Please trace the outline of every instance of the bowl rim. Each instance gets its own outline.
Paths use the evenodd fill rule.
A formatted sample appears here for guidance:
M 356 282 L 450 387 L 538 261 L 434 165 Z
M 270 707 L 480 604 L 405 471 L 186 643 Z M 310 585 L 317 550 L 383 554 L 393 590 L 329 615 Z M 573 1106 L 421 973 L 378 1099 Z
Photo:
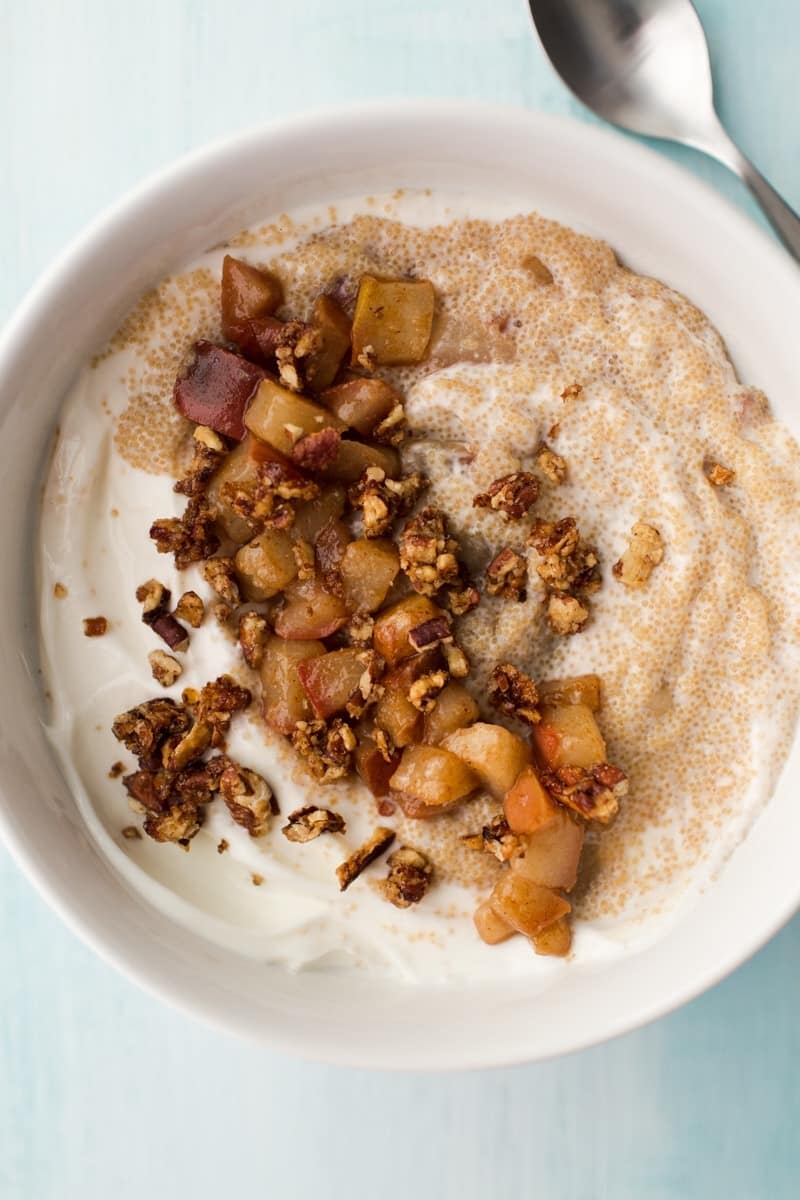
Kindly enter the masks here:
M 791 259 L 765 231 L 711 186 L 646 145 L 610 129 L 563 116 L 513 106 L 458 99 L 402 99 L 316 109 L 248 127 L 194 149 L 153 172 L 92 219 L 44 269 L 16 307 L 0 334 L 0 381 L 4 378 L 15 356 L 15 348 L 39 322 L 41 309 L 68 286 L 85 261 L 149 207 L 195 175 L 251 149 L 268 150 L 271 139 L 295 134 L 306 138 L 340 132 L 343 124 L 352 132 L 385 121 L 475 119 L 503 124 L 513 122 L 535 134 L 537 129 L 559 130 L 567 140 L 601 143 L 605 155 L 641 172 L 706 211 L 713 206 L 715 218 L 732 237 L 759 243 L 759 252 L 800 298 L 800 275 Z M 401 1070 L 476 1069 L 520 1064 L 532 1059 L 523 1048 L 520 1055 L 499 1055 L 475 1046 L 456 1057 L 448 1050 L 428 1066 L 407 1059 L 402 1046 L 386 1047 L 377 1060 L 367 1061 L 352 1047 L 293 1040 L 266 1027 L 257 1033 L 240 1028 L 201 995 L 191 998 L 163 972 L 131 960 L 115 939 L 80 913 L 68 891 L 53 885 L 44 867 L 16 833 L 5 804 L 0 802 L 0 837 L 35 888 L 62 920 L 91 949 L 146 992 L 224 1032 L 255 1040 L 277 1051 L 339 1065 Z M 549 1053 L 536 1053 L 536 1062 L 572 1053 L 633 1031 L 675 1009 L 717 984 L 759 950 L 800 909 L 800 879 L 793 894 L 768 919 L 753 927 L 735 951 L 702 978 L 693 977 L 661 999 L 626 1009 L 625 1015 L 608 1021 L 605 1033 L 575 1034 L 568 1046 L 558 1045 Z

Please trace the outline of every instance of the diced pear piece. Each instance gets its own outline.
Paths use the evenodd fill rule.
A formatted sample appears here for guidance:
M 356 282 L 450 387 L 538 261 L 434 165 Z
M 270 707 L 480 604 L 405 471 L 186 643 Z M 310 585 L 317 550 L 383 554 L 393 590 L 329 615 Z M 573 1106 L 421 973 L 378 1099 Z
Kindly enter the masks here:
M 316 393 L 328 388 L 332 383 L 346 354 L 350 349 L 350 321 L 342 309 L 332 297 L 323 294 L 316 298 L 309 323 L 319 331 L 322 339 L 322 347 L 310 355 L 305 367 L 305 376 L 309 390 Z
M 285 530 L 267 529 L 238 550 L 234 562 L 239 583 L 246 598 L 253 601 L 263 601 L 273 597 L 282 591 L 294 580 L 298 570 L 292 537 Z
M 479 905 L 474 914 L 473 920 L 477 931 L 481 939 L 489 945 L 494 945 L 502 942 L 513 936 L 516 931 L 496 912 L 488 900 Z
M 558 812 L 554 820 L 526 838 L 522 853 L 512 860 L 511 868 L 542 885 L 570 891 L 575 885 L 585 834 L 584 828 L 562 808 Z
M 536 953 L 545 956 L 564 957 L 569 953 L 572 943 L 572 931 L 570 918 L 565 915 L 533 936 L 532 941 Z
M 464 729 L 451 733 L 442 744 L 465 761 L 479 777 L 482 784 L 495 799 L 502 799 L 512 786 L 524 767 L 531 762 L 532 755 L 529 746 L 522 738 L 499 725 L 478 722 Z
M 399 555 L 395 544 L 387 539 L 359 539 L 347 545 L 341 561 L 340 570 L 346 603 L 353 612 L 375 612 L 381 607 L 399 571 Z
M 343 422 L 325 408 L 294 393 L 267 378 L 261 383 L 245 415 L 244 423 L 255 436 L 268 443 L 291 460 L 294 445 L 301 437 L 329 428 L 342 432 L 346 428 Z
M 376 377 L 356 377 L 325 390 L 319 397 L 321 403 L 360 435 L 369 438 L 375 428 L 401 401 L 401 396 L 390 384 Z
M 308 640 L 328 637 L 346 623 L 349 615 L 346 605 L 342 599 L 326 590 L 319 575 L 315 575 L 308 579 L 293 581 L 285 591 L 284 604 L 274 619 L 274 630 L 279 637 L 295 640 Z
M 363 659 L 363 651 L 350 647 L 329 652 L 302 662 L 297 666 L 298 675 L 317 718 L 326 719 L 345 708 L 358 689 L 366 668 Z
M 479 782 L 478 778 L 463 761 L 453 754 L 439 747 L 416 745 L 406 747 L 398 767 L 391 779 L 391 787 L 406 815 L 415 818 L 432 817 L 453 807 L 477 789 Z
M 555 891 L 540 885 L 520 874 L 509 869 L 502 873 L 491 894 L 490 904 L 500 918 L 519 933 L 532 937 L 570 912 L 572 907 L 567 900 Z
M 423 741 L 428 744 L 440 744 L 449 735 L 470 725 L 477 720 L 479 709 L 477 703 L 464 684 L 455 679 L 447 684 L 438 697 L 435 706 L 425 715 Z
M 597 711 L 601 705 L 601 679 L 595 674 L 586 674 L 541 682 L 537 686 L 540 699 L 543 704 L 554 706 L 562 706 L 568 704 L 583 704 L 593 712 Z
M 414 364 L 422 361 L 430 340 L 435 306 L 434 286 L 428 281 L 381 280 L 366 274 L 360 282 L 352 330 L 352 361 L 354 365 L 363 364 L 365 358 L 378 365 Z
M 504 813 L 509 826 L 512 831 L 519 834 L 533 834 L 557 820 L 559 815 L 559 807 L 542 785 L 533 767 L 529 765 L 524 767 L 504 798 Z
M 297 672 L 299 664 L 325 652 L 325 646 L 320 641 L 285 641 L 279 637 L 271 636 L 266 643 L 261 667 L 262 709 L 266 725 L 283 734 L 290 733 L 298 721 L 314 719 L 312 709 Z
M 592 711 L 586 704 L 576 703 L 556 706 L 547 704 L 541 707 L 541 721 L 532 728 L 532 738 L 537 758 L 541 765 L 552 770 L 570 766 L 588 768 L 606 761 L 606 745 Z
M 416 627 L 434 618 L 444 615 L 443 610 L 426 597 L 414 593 L 388 608 L 380 614 L 375 623 L 373 642 L 374 647 L 390 666 L 394 666 L 407 657 L 417 652 L 408 639 L 408 634 Z

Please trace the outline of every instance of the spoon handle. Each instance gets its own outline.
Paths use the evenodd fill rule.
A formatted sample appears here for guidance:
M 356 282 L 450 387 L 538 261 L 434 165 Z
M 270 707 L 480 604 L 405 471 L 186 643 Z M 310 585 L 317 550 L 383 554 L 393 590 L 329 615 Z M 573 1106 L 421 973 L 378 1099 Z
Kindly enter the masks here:
M 721 125 L 715 122 L 713 136 L 703 141 L 702 148 L 724 163 L 740 177 L 756 200 L 783 244 L 796 260 L 800 261 L 800 217 L 783 199 L 733 141 Z

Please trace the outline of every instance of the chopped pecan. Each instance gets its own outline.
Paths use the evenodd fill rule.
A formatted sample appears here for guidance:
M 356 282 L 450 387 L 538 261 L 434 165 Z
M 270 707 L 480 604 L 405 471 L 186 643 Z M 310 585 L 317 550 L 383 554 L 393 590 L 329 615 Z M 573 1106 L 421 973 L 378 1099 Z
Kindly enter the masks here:
M 366 711 L 378 698 L 382 690 L 379 683 L 385 669 L 385 662 L 377 653 L 369 649 L 366 649 L 356 657 L 364 666 L 364 671 L 359 681 L 358 689 L 345 706 L 348 716 L 356 719 L 362 716 Z
M 153 678 L 165 688 L 171 686 L 181 674 L 183 669 L 180 662 L 166 651 L 158 649 L 147 654 Z
M 310 773 L 321 783 L 326 784 L 346 776 L 351 769 L 354 751 L 356 747 L 356 736 L 343 718 L 334 718 L 330 724 L 322 720 L 298 722 L 291 736 L 292 745 L 305 762 Z
M 253 698 L 249 690 L 237 684 L 231 676 L 225 674 L 204 685 L 199 694 L 192 690 L 187 689 L 183 695 L 184 702 L 194 708 L 196 722 L 209 726 L 212 732 L 212 745 L 216 746 L 220 745 L 229 727 L 232 716 L 235 712 L 245 709 Z
M 193 589 L 183 593 L 175 607 L 173 615 L 180 620 L 184 621 L 193 628 L 199 628 L 202 623 L 205 613 L 205 607 L 202 599 Z
M 293 319 L 285 324 L 278 335 L 275 351 L 275 357 L 281 383 L 290 390 L 296 392 L 302 391 L 305 382 L 304 369 L 306 359 L 322 348 L 322 335 L 318 328 Z
M 456 555 L 458 544 L 448 533 L 446 519 L 441 510 L 428 506 L 407 522 L 400 537 L 400 564 L 415 591 L 421 594 L 431 596 L 447 585 L 460 583 L 460 568 Z
M 548 597 L 546 612 L 548 623 L 553 632 L 561 636 L 570 636 L 580 631 L 586 623 L 589 617 L 589 609 L 574 596 L 555 592 Z
M 198 495 L 190 498 L 184 513 L 180 518 L 164 518 L 152 523 L 149 536 L 155 541 L 159 553 L 173 553 L 176 568 L 183 569 L 191 564 L 209 558 L 219 548 L 219 539 L 214 529 L 214 515 L 204 496 Z
M 346 890 L 363 871 L 366 867 L 387 850 L 394 840 L 396 835 L 392 830 L 379 826 L 368 840 L 337 867 L 336 872 L 341 892 Z
M 571 400 L 578 399 L 581 395 L 583 391 L 582 385 L 575 383 L 571 383 L 561 392 L 561 399 L 566 402 Z
M 294 445 L 292 449 L 292 458 L 302 468 L 312 473 L 320 472 L 333 465 L 338 456 L 341 438 L 339 432 L 332 428 L 325 428 L 301 437 Z
M 227 604 L 236 608 L 241 602 L 241 595 L 236 575 L 234 559 L 229 557 L 211 557 L 201 564 L 201 574 L 220 598 Z
M 136 588 L 136 599 L 142 606 L 142 622 L 152 626 L 157 619 L 168 611 L 171 598 L 171 591 L 159 581 L 155 579 L 150 579 Z
M 369 646 L 372 642 L 375 622 L 372 614 L 365 612 L 356 612 L 343 631 L 345 637 L 348 643 L 355 645 Z
M 188 847 L 189 842 L 197 833 L 202 825 L 203 813 L 201 809 L 189 803 L 178 802 L 162 813 L 151 814 L 145 819 L 143 827 L 148 836 L 159 842 L 172 842 Z
M 462 842 L 471 849 L 487 851 L 495 856 L 501 863 L 509 861 L 521 849 L 522 843 L 520 836 L 512 832 L 504 816 L 500 814 L 494 818 L 478 834 L 468 835 L 462 838 Z
M 433 871 L 431 863 L 424 854 L 408 846 L 402 846 L 388 856 L 389 874 L 381 886 L 383 897 L 398 908 L 407 908 L 423 899 L 430 885 Z
M 442 597 L 450 612 L 456 617 L 465 615 L 477 606 L 480 601 L 480 595 L 476 587 L 468 580 L 462 578 L 458 586 L 445 588 Z
M 175 618 L 171 613 L 160 613 L 151 623 L 151 628 L 172 650 L 185 651 L 188 647 L 190 641 L 188 632 Z
M 484 493 L 475 494 L 472 506 L 491 509 L 502 513 L 506 522 L 522 519 L 537 500 L 539 493 L 539 482 L 531 472 L 519 471 L 501 477 L 494 481 Z
M 191 763 L 200 758 L 212 743 L 213 730 L 209 724 L 197 720 L 186 733 L 176 741 L 167 743 L 164 748 L 166 753 L 165 764 L 169 771 L 176 772 L 183 770 Z
M 586 820 L 596 821 L 604 825 L 609 824 L 618 812 L 619 800 L 627 794 L 628 788 L 627 777 L 623 771 L 615 766 L 605 763 L 587 769 L 578 767 L 561 767 L 555 770 L 540 772 L 540 781 L 555 800 L 571 809 Z
M 422 475 L 415 473 L 396 479 L 388 477 L 383 469 L 378 467 L 367 467 L 357 482 L 348 489 L 348 499 L 353 508 L 361 509 L 365 536 L 369 538 L 381 536 L 389 530 L 396 517 L 410 512 L 419 497 L 428 485 L 428 480 Z
M 141 840 L 141 833 L 137 827 L 129 825 L 122 828 L 122 836 L 127 840 Z
M 221 778 L 228 765 L 229 761 L 226 757 L 219 755 L 204 761 L 194 762 L 179 771 L 175 777 L 173 786 L 175 791 L 183 801 L 199 805 L 208 803 L 219 789 Z
M 396 446 L 400 445 L 407 435 L 407 424 L 405 410 L 403 404 L 398 402 L 382 420 L 372 429 L 371 438 L 378 443 Z
M 258 465 L 255 482 L 245 484 L 226 483 L 220 490 L 220 499 L 256 533 L 266 528 L 288 528 L 293 524 L 295 512 L 294 506 L 297 502 L 316 499 L 319 494 L 319 485 L 303 476 L 298 469 L 288 464 L 270 461 Z
M 389 734 L 376 725 L 371 735 L 377 749 L 381 756 L 387 763 L 391 763 L 395 757 L 397 751 L 393 741 Z
M 526 597 L 527 573 L 527 562 L 525 558 L 510 547 L 504 547 L 495 557 L 489 565 L 486 572 L 486 590 L 489 595 L 520 601 L 524 601 Z
M 423 713 L 431 711 L 435 706 L 438 696 L 445 686 L 448 680 L 448 673 L 444 670 L 438 669 L 422 675 L 411 683 L 407 698 L 412 705 Z
M 595 549 L 581 538 L 574 517 L 568 517 L 555 522 L 540 520 L 534 522 L 528 540 L 541 558 L 536 567 L 539 576 L 550 591 L 585 593 L 596 591 L 600 585 L 599 561 Z
M 489 682 L 489 699 L 491 704 L 499 710 L 509 715 L 516 717 L 527 724 L 534 725 L 540 721 L 540 714 L 538 708 L 538 695 L 535 683 L 530 677 L 511 664 L 503 663 L 495 667 L 491 674 Z
M 641 587 L 647 582 L 655 566 L 662 561 L 664 552 L 662 539 L 658 530 L 651 525 L 638 521 L 632 526 L 628 547 L 622 556 L 612 567 L 613 576 L 629 587 Z
M 156 755 L 165 739 L 174 735 L 181 735 L 189 728 L 190 718 L 183 706 L 168 697 L 147 701 L 117 716 L 112 725 L 112 733 L 138 759 L 149 759 Z
M 219 792 L 235 822 L 246 829 L 252 838 L 261 837 L 267 830 L 275 810 L 272 790 L 264 779 L 255 772 L 230 762 L 223 771 L 219 780 Z
M 469 674 L 470 668 L 470 663 L 467 656 L 461 647 L 454 643 L 449 643 L 445 642 L 442 646 L 442 650 L 444 654 L 448 672 L 452 678 L 464 678 Z
M 117 778 L 123 774 L 125 769 L 123 762 L 119 761 L 119 760 L 112 764 L 107 776 L 112 779 Z
M 196 426 L 193 437 L 194 441 L 194 453 L 186 475 L 173 486 L 175 492 L 191 497 L 203 492 L 212 476 L 219 467 L 227 454 L 227 447 L 220 435 L 207 426 Z
M 108 627 L 108 621 L 106 617 L 102 616 L 86 618 L 83 621 L 84 635 L 89 638 L 100 637 L 106 634 Z
M 325 833 L 344 833 L 346 828 L 345 822 L 341 815 L 331 810 L 315 806 L 306 806 L 290 814 L 286 825 L 282 827 L 282 832 L 289 841 L 297 843 L 305 843 L 315 839 Z
M 443 615 L 427 620 L 409 631 L 408 639 L 413 648 L 417 651 L 430 648 L 443 642 L 453 642 L 453 633 L 451 623 L 447 615 Z
M 541 472 L 553 485 L 558 486 L 564 482 L 567 472 L 566 460 L 552 449 L 545 441 L 541 441 L 535 452 L 536 464 Z
M 710 483 L 716 486 L 727 486 L 733 483 L 736 477 L 735 471 L 714 460 L 706 459 L 703 464 L 703 470 Z
M 261 665 L 269 629 L 268 623 L 265 617 L 258 613 L 250 611 L 243 614 L 239 619 L 238 638 L 243 656 L 248 665 L 254 669 L 258 669 Z

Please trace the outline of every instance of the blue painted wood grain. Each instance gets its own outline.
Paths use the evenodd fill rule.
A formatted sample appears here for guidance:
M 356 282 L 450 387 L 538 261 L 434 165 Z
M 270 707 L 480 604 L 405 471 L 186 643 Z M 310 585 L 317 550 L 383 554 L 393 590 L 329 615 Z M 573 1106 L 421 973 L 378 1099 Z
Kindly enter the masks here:
M 800 922 L 796 921 L 732 978 L 674 1016 L 607 1046 L 539 1067 L 453 1077 L 373 1075 L 287 1061 L 194 1025 L 136 990 L 95 958 L 65 930 L 0 850 L 0 1199 L 8 1200 L 132 1200 L 248 1194 L 286 1200 L 372 1195 L 460 1200 L 514 1196 L 570 1200 L 785 1200 L 800 1195 L 800 1030 Z M 399 95 L 466 96 L 580 113 L 551 74 L 531 36 L 524 0 L 141 0 L 0 0 L 0 320 L 67 239 L 100 209 L 146 173 L 208 139 L 264 119 L 319 105 Z M 800 200 L 796 89 L 800 44 L 798 0 L 697 0 L 711 40 L 722 113 L 746 150 L 796 205 Z M 716 166 L 687 151 L 669 150 L 674 157 L 753 211 L 738 184 Z

